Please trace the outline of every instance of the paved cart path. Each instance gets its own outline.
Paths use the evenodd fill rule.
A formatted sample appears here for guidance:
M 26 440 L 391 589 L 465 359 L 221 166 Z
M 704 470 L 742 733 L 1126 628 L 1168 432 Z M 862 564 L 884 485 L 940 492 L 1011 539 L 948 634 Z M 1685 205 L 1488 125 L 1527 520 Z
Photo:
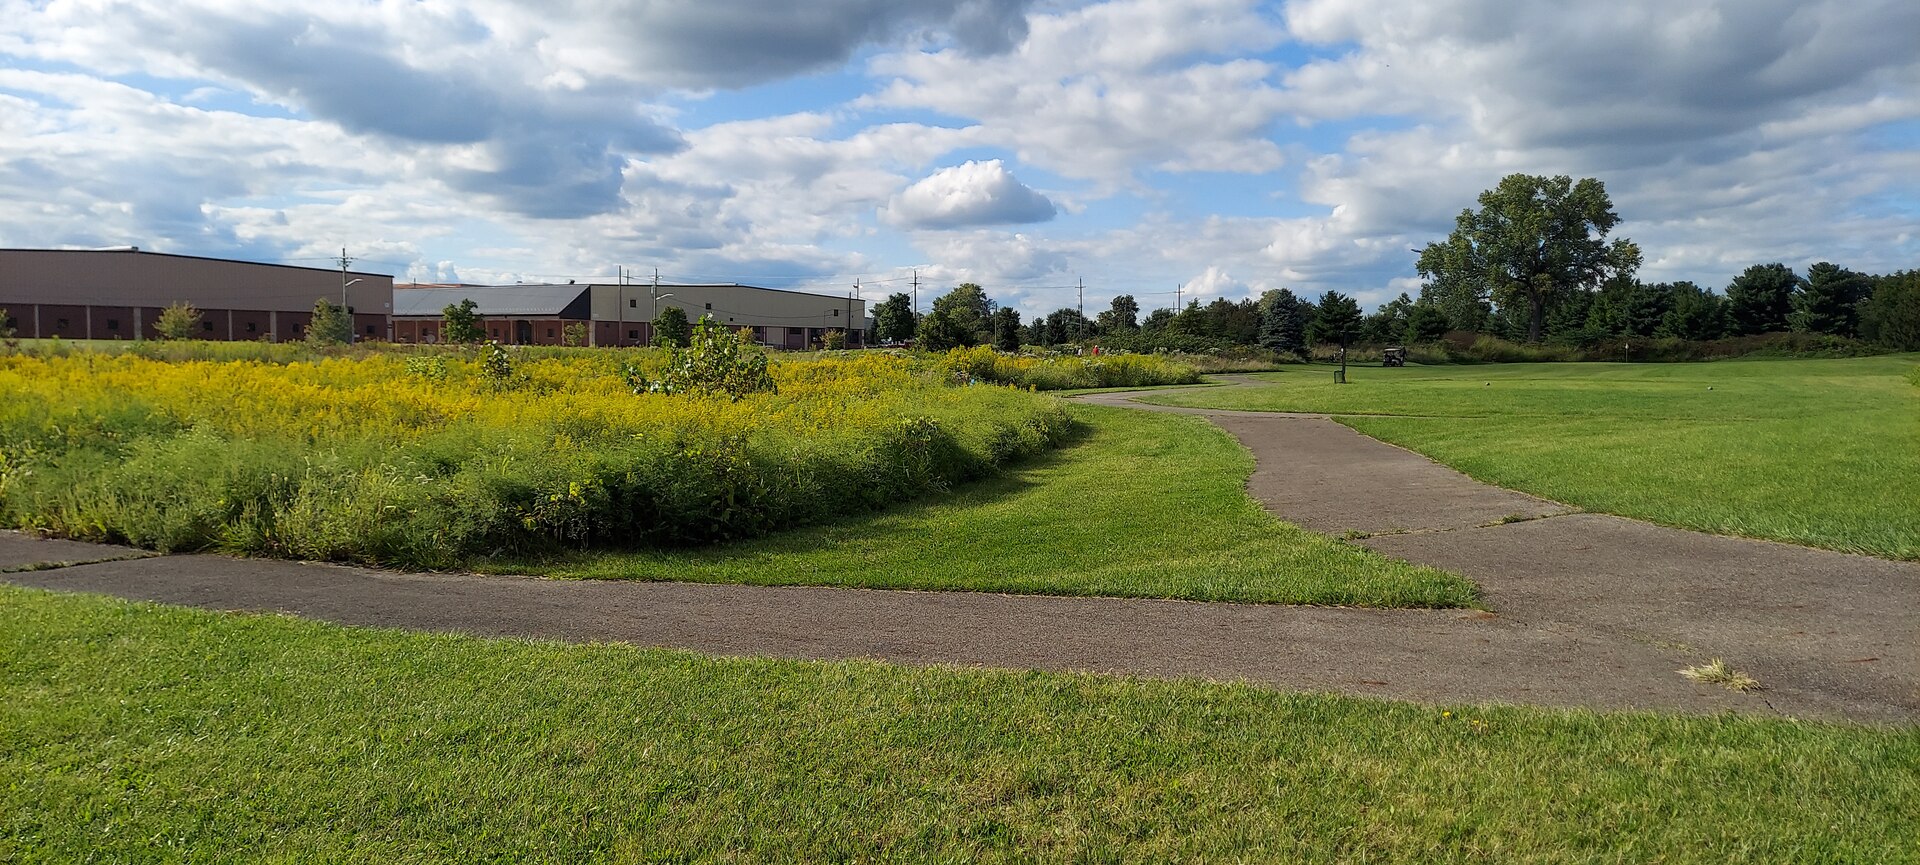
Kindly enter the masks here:
M 1387 554 L 1454 570 L 1478 581 L 1493 612 L 1347 609 L 1169 601 L 819 588 L 547 580 L 387 572 L 339 566 L 208 556 L 145 556 L 133 550 L 0 534 L 0 579 L 22 585 L 101 593 L 218 610 L 275 610 L 346 624 L 677 647 L 717 653 L 839 658 L 1244 680 L 1280 686 L 1433 702 L 1500 702 L 1701 712 L 1732 710 L 1878 722 L 1920 722 L 1920 566 L 1764 542 L 1711 536 L 1587 513 L 1485 484 L 1317 416 L 1175 409 L 1132 403 L 1130 393 L 1087 396 L 1088 402 L 1205 415 L 1241 440 L 1257 458 L 1248 491 L 1282 518 L 1329 534 L 1372 533 L 1362 543 Z M 1714 657 L 1758 678 L 1766 689 L 1745 694 L 1686 681 L 1675 670 Z

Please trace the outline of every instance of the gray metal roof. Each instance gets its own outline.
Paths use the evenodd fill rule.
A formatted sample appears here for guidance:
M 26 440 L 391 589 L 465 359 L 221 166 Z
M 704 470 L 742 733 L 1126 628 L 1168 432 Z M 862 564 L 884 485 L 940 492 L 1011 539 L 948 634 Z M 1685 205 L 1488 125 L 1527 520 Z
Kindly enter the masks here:
M 548 285 L 467 286 L 440 288 L 395 288 L 392 314 L 397 317 L 441 317 L 446 306 L 458 304 L 464 299 L 472 299 L 477 307 L 477 313 L 483 316 L 507 316 L 518 315 L 547 316 L 558 315 L 581 300 L 582 295 L 590 288 L 586 285 Z

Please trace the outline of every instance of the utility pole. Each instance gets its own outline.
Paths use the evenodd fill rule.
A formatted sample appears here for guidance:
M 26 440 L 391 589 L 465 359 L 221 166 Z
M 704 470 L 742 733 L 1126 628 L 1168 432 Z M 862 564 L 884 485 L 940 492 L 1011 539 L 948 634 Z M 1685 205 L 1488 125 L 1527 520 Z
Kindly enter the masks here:
M 348 266 L 355 260 L 347 255 L 347 250 L 343 246 L 339 260 L 341 275 L 342 298 L 341 305 L 344 311 L 347 306 Z
M 347 320 L 347 342 L 352 344 L 356 339 L 356 328 L 353 322 L 348 304 L 348 288 L 351 283 L 348 278 L 348 266 L 355 260 L 347 255 L 347 250 L 343 246 L 339 260 L 341 268 L 341 283 L 342 296 L 340 314 Z M 352 282 L 360 281 L 355 278 Z
M 659 279 L 657 267 L 653 269 L 653 275 L 651 288 L 652 302 L 652 312 L 653 320 L 658 321 Z
M 1076 338 L 1084 338 L 1088 328 L 1088 323 L 1084 314 L 1084 279 L 1080 277 L 1077 281 L 1077 308 L 1079 319 L 1075 324 L 1076 332 Z
M 918 274 L 918 270 L 916 267 L 913 271 L 912 287 L 913 291 L 913 318 L 917 321 L 919 316 L 918 299 L 918 289 L 919 285 Z
M 1176 304 L 1173 312 L 1177 315 L 1183 310 L 1183 294 L 1184 284 L 1177 284 L 1176 293 Z

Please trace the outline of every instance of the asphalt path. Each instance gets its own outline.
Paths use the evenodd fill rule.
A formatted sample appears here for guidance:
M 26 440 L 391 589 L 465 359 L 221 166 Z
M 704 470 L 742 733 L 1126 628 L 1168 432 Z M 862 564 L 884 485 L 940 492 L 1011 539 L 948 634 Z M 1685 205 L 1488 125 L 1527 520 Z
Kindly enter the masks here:
M 1247 491 L 1282 519 L 1402 558 L 1462 573 L 1480 583 L 1489 610 L 1391 610 L 830 588 L 553 580 L 449 574 L 409 574 L 332 565 L 210 556 L 153 556 L 134 550 L 0 533 L 0 581 L 61 591 L 88 592 L 216 610 L 278 611 L 342 624 L 683 648 L 712 653 L 1198 677 L 1432 703 L 1508 702 L 1551 706 L 1696 712 L 1734 711 L 1852 721 L 1910 723 L 1920 719 L 1920 565 L 1677 530 L 1575 509 L 1485 484 L 1321 417 L 1169 408 L 1132 402 L 1138 392 L 1083 396 L 1087 402 L 1206 416 L 1251 449 L 1257 465 Z M 1686 680 L 1677 670 L 1718 657 L 1760 681 L 1762 690 L 1742 693 Z

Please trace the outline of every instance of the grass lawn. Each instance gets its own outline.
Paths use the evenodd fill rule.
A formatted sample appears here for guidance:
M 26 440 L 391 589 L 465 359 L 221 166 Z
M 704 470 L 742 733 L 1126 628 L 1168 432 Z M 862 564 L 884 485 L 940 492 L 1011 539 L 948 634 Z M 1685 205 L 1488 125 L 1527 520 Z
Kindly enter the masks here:
M 1350 369 L 1351 385 L 1335 385 L 1327 366 L 1311 366 L 1254 376 L 1273 386 L 1213 389 L 1156 397 L 1158 403 L 1238 409 L 1326 411 L 1368 435 L 1417 451 L 1484 481 L 1585 508 L 1715 533 L 1758 537 L 1898 559 L 1920 559 L 1920 391 L 1906 380 L 1920 358 L 1910 355 L 1826 360 L 1739 360 L 1686 364 L 1538 364 Z M 1386 417 L 1382 414 L 1429 415 L 1433 417 Z
M 1229 435 L 1201 419 L 1078 405 L 1071 410 L 1088 431 L 1081 440 L 995 478 L 961 487 L 937 501 L 909 504 L 887 512 L 715 547 L 663 552 L 592 552 L 569 559 L 489 562 L 480 567 L 493 572 L 575 577 L 933 589 L 1397 607 L 1472 606 L 1473 584 L 1456 575 L 1399 561 L 1286 524 L 1268 514 L 1243 491 L 1253 460 Z
M 584 861 L 1148 861 L 1911 862 L 1920 856 L 1920 732 L 1744 718 L 1613 715 L 1514 708 L 1434 708 L 1198 682 L 712 657 L 615 645 L 581 646 L 353 629 L 274 616 L 221 614 L 0 586 L 0 862 L 155 861 L 575 862 Z

